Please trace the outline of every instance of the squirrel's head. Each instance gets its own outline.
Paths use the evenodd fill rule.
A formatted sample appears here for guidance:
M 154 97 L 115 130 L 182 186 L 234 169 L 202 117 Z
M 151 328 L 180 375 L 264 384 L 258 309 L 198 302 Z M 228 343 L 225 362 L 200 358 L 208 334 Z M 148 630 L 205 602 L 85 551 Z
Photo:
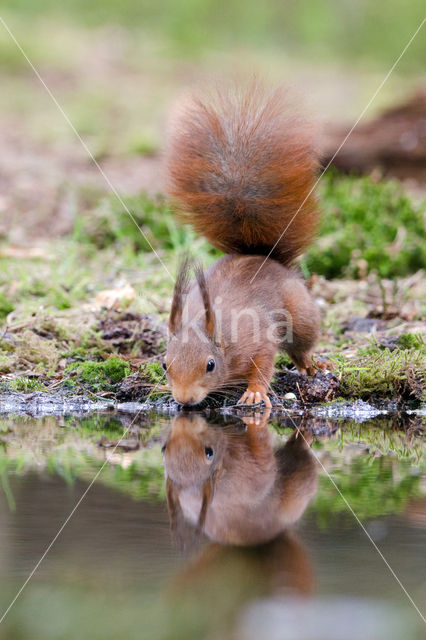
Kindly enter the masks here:
M 194 412 L 189 414 L 181 413 L 174 418 L 171 429 L 163 446 L 162 451 L 167 478 L 181 488 L 197 486 L 202 487 L 207 480 L 217 475 L 217 471 L 221 468 L 227 440 L 224 431 L 216 425 L 209 425 L 203 416 Z
M 221 473 L 226 447 L 226 437 L 222 429 L 208 425 L 206 420 L 203 416 L 192 413 L 189 415 L 182 414 L 175 417 L 166 441 L 162 448 L 166 479 L 166 494 L 173 541 L 179 548 L 183 549 L 197 542 L 204 526 L 208 511 L 213 499 L 217 480 Z M 186 517 L 183 512 L 180 497 L 182 491 L 188 489 L 194 490 L 200 494 L 200 509 L 193 512 L 193 519 L 196 526 L 192 542 L 186 526 Z
M 203 270 L 197 266 L 195 271 L 203 305 L 203 312 L 199 318 L 191 317 L 192 310 L 186 306 L 185 313 L 188 317 L 184 318 L 184 301 L 188 288 L 188 276 L 189 262 L 187 258 L 181 266 L 175 286 L 169 322 L 169 339 L 166 357 L 163 364 L 174 399 L 178 402 L 185 405 L 197 405 L 211 392 L 220 387 L 224 377 L 224 362 L 223 351 L 219 342 L 215 318 Z

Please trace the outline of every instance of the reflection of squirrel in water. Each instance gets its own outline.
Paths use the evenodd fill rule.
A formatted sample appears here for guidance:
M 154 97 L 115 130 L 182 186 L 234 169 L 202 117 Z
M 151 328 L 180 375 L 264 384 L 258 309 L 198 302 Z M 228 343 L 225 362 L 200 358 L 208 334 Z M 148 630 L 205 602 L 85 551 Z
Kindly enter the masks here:
M 247 430 L 209 425 L 203 416 L 195 414 L 176 416 L 163 451 L 166 474 L 166 491 L 172 532 L 178 543 L 183 545 L 188 523 L 214 541 L 224 544 L 243 545 L 254 545 L 270 541 L 300 518 L 316 490 L 317 482 L 317 466 L 304 436 L 297 432 L 281 447 L 274 451 L 270 432 L 265 425 L 261 427 L 252 424 L 253 419 L 246 417 Z
M 303 513 L 317 488 L 317 464 L 309 448 L 307 434 L 295 432 L 284 445 L 274 450 L 271 434 L 266 426 L 257 426 L 252 418 L 245 418 L 246 425 L 209 425 L 203 416 L 195 414 L 181 414 L 175 418 L 163 451 L 166 474 L 167 497 L 172 533 L 176 544 L 182 549 L 190 547 L 197 542 L 199 534 L 203 531 L 212 542 L 202 547 L 186 568 L 180 570 L 170 586 L 168 603 L 174 614 L 173 625 L 189 625 L 187 611 L 193 611 L 197 624 L 197 638 L 212 637 L 209 632 L 214 628 L 214 637 L 231 637 L 230 630 L 245 607 L 256 598 L 274 595 L 310 595 L 314 588 L 314 572 L 308 555 L 294 532 L 287 530 Z M 189 632 L 180 637 L 196 637 Z
M 205 273 L 197 267 L 197 283 L 188 285 L 188 261 L 184 263 L 177 278 L 169 322 L 170 337 L 165 365 L 174 398 L 182 404 L 198 404 L 211 392 L 232 384 L 245 382 L 249 385 L 239 402 L 257 403 L 263 400 L 267 406 L 271 406 L 267 393 L 273 374 L 274 358 L 279 347 L 286 350 L 301 373 L 315 373 L 311 355 L 319 330 L 319 313 L 302 280 L 290 267 L 313 238 L 318 218 L 316 203 L 313 193 L 317 163 L 307 126 L 289 113 L 287 102 L 279 90 L 267 97 L 257 85 L 239 95 L 221 94 L 209 101 L 195 99 L 187 103 L 176 120 L 168 155 L 169 193 L 176 201 L 184 219 L 216 247 L 230 255 L 221 258 Z

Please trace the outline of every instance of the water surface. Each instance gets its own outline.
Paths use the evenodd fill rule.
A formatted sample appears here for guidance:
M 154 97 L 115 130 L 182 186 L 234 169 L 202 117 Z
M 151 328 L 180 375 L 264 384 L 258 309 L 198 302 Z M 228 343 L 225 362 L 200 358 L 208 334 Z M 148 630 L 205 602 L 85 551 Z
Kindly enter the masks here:
M 102 465 L 107 463 L 50 551 L 0 625 L 0 638 L 23 640 L 127 638 L 265 640 L 401 639 L 423 639 L 425 627 L 404 588 L 424 615 L 426 608 L 426 488 L 422 426 L 413 416 L 397 421 L 377 418 L 361 425 L 349 422 L 311 421 L 298 432 L 284 424 L 255 425 L 255 421 L 181 414 L 169 419 L 143 415 L 99 414 L 84 418 L 2 418 L 0 436 L 0 618 Z M 374 542 L 402 584 L 402 588 L 375 547 Z M 114 448 L 125 430 L 125 439 Z

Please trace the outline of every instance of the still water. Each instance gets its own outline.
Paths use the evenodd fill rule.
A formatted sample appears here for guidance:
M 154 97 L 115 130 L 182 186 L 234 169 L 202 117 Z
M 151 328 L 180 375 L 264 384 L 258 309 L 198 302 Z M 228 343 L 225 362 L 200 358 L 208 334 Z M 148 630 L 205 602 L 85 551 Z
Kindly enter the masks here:
M 426 491 L 423 430 L 417 419 L 371 420 L 361 425 L 350 422 L 310 421 L 297 432 L 285 423 L 255 424 L 255 419 L 221 419 L 192 413 L 168 419 L 149 416 L 97 415 L 86 418 L 1 418 L 0 440 L 0 619 L 86 490 L 91 487 L 0 625 L 0 638 L 10 640 L 91 640 L 115 638 L 208 640 L 417 640 L 426 637 L 426 627 L 421 617 L 426 611 Z M 115 445 L 126 429 L 125 438 L 116 449 Z

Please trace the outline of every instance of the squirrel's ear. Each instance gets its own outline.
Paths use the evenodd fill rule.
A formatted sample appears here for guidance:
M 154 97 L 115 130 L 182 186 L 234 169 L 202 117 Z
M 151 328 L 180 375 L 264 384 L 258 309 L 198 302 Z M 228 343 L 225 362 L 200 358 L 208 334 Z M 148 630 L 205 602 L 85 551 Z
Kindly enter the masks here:
M 171 334 L 176 334 L 181 327 L 182 321 L 183 299 L 188 290 L 189 276 L 188 274 L 190 265 L 190 258 L 186 255 L 180 265 L 178 275 L 175 284 L 169 320 L 169 330 Z
M 200 264 L 196 264 L 195 269 L 195 273 L 198 284 L 201 294 L 205 310 L 205 329 L 207 334 L 211 339 L 215 340 L 215 319 L 213 309 L 211 303 L 206 281 L 204 272 Z
M 169 513 L 170 527 L 173 545 L 182 551 L 185 547 L 185 519 L 179 502 L 178 491 L 173 482 L 170 478 L 167 478 L 166 483 L 166 493 L 168 513 Z
M 180 505 L 179 496 L 179 490 L 169 476 L 166 481 L 166 495 L 170 524 L 170 528 L 173 546 L 180 551 L 191 551 L 199 546 L 200 532 L 198 527 L 194 528 L 186 520 Z
M 214 474 L 209 478 L 207 479 L 203 486 L 202 495 L 202 504 L 197 523 L 196 530 L 198 535 L 202 535 L 201 534 L 203 530 L 207 514 L 208 507 L 209 507 L 212 501 L 215 487 L 216 479 L 216 474 Z

